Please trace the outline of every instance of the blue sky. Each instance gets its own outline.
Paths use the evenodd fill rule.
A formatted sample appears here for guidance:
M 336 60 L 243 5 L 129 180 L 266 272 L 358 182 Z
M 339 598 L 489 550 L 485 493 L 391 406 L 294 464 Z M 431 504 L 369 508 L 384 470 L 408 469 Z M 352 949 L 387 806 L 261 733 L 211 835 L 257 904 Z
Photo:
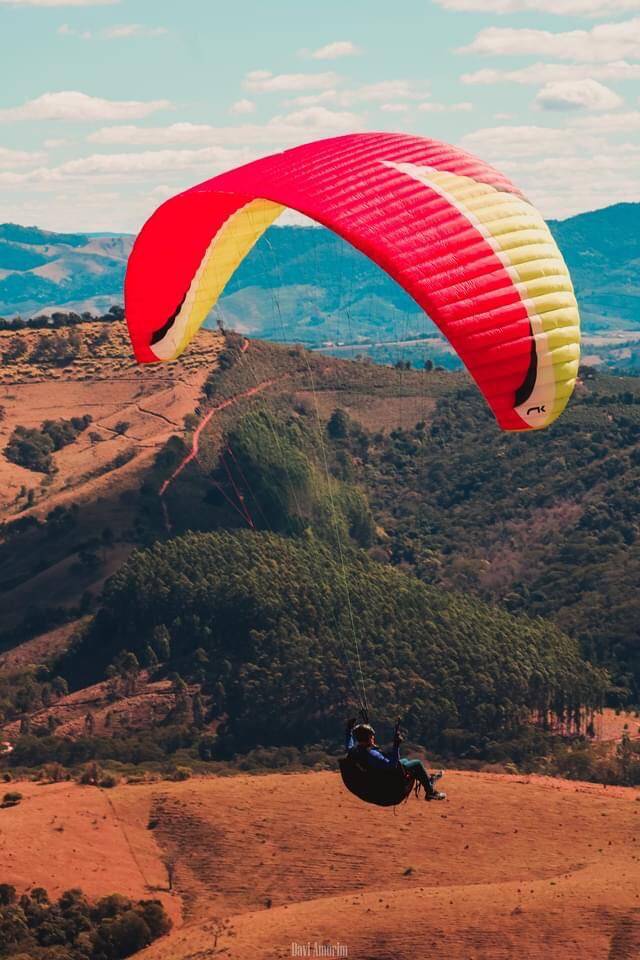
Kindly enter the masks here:
M 622 200 L 640 200 L 640 0 L 324 0 L 320 5 L 297 0 L 112 0 L 0 0 L 0 221 L 31 223 L 57 230 L 137 230 L 159 202 L 179 190 L 249 159 L 304 141 L 354 130 L 403 130 L 456 143 L 494 163 L 522 187 L 547 217 L 561 217 Z

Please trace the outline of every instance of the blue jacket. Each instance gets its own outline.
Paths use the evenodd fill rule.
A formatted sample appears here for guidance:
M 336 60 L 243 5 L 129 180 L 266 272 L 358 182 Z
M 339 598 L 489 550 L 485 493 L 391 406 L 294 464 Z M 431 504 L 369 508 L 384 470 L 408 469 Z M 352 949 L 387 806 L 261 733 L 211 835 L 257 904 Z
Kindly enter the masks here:
M 381 770 L 400 765 L 399 744 L 395 744 L 390 755 L 385 754 L 376 747 L 368 748 L 358 745 L 353 736 L 352 731 L 348 731 L 346 737 L 346 752 L 358 758 L 364 759 L 367 765 L 372 769 Z

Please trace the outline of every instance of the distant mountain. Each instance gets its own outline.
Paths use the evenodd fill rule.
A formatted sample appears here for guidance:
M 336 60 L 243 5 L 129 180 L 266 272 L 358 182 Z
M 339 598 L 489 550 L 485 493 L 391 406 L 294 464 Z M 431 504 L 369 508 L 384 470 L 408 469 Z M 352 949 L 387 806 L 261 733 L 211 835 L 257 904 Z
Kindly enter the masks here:
M 230 282 L 217 310 L 228 326 L 263 338 L 295 340 L 315 345 L 436 337 L 437 331 L 405 292 L 362 254 L 324 228 L 288 227 L 273 228 L 261 239 Z M 55 310 L 101 310 L 122 300 L 122 282 L 133 239 L 130 235 L 58 234 L 11 224 L 0 225 L 0 316 L 29 315 Z M 587 333 L 613 335 L 622 360 L 629 349 L 622 334 L 640 332 L 640 203 L 620 204 L 549 224 L 572 271 Z
M 26 317 L 58 309 L 82 311 L 102 312 L 111 305 L 122 301 L 122 288 L 127 260 L 134 238 L 127 235 L 104 235 L 60 234 L 12 224 L 2 224 L 0 228 L 0 315 L 9 317 L 19 314 Z
M 640 329 L 640 203 L 622 203 L 600 210 L 578 215 L 563 221 L 550 221 L 550 227 L 571 271 L 581 308 L 585 330 Z

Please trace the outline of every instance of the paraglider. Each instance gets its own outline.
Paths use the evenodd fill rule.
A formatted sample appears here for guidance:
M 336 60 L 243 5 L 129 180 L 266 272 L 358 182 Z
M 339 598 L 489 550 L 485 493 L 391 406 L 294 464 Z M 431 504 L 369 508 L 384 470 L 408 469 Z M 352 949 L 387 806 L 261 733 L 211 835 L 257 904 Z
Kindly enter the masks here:
M 464 151 L 441 142 L 403 134 L 361 133 L 312 142 L 253 162 L 205 181 L 165 202 L 143 227 L 130 256 L 125 285 L 125 309 L 137 361 L 152 362 L 177 358 L 201 326 L 241 261 L 285 208 L 296 210 L 335 232 L 371 258 L 406 290 L 441 330 L 475 380 L 503 430 L 543 429 L 560 415 L 573 391 L 579 363 L 579 314 L 568 269 L 542 216 L 510 181 L 492 167 Z
M 355 718 L 347 721 L 345 751 L 345 756 L 338 762 L 344 786 L 360 799 L 379 806 L 395 806 L 407 799 L 413 789 L 417 794 L 421 786 L 425 792 L 425 801 L 446 800 L 446 794 L 436 789 L 435 783 L 443 776 L 443 770 L 429 774 L 420 760 L 400 758 L 400 745 L 402 741 L 398 722 L 394 730 L 393 749 L 390 754 L 381 751 L 375 741 L 375 732 L 368 722 L 356 723 Z
M 243 259 L 286 208 L 297 211 L 336 233 L 375 262 L 407 292 L 435 323 L 466 366 L 503 431 L 523 431 L 547 427 L 561 414 L 571 396 L 578 372 L 580 329 L 579 313 L 568 268 L 542 216 L 514 184 L 492 167 L 461 149 L 434 140 L 399 134 L 361 132 L 305 144 L 230 170 L 178 194 L 160 206 L 144 226 L 130 255 L 125 284 L 125 312 L 135 356 L 141 364 L 177 359 L 196 334 Z M 427 799 L 445 799 L 435 786 L 438 774 L 429 775 L 419 762 L 400 761 L 398 731 L 393 754 L 387 759 L 376 747 L 371 728 L 350 745 L 339 766 L 346 787 L 366 802 L 392 807 L 405 799 L 418 782 L 425 788 Z M 360 667 L 359 643 L 346 581 L 343 585 L 350 613 L 354 647 Z M 360 702 L 366 722 L 366 696 L 362 674 Z

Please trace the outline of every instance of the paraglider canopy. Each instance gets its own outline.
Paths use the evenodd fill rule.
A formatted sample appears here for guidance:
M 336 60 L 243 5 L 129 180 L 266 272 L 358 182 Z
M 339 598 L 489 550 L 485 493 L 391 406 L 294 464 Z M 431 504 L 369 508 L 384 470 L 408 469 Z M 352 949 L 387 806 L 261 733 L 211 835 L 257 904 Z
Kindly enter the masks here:
M 226 172 L 170 199 L 159 208 L 140 232 L 130 258 L 125 285 L 125 307 L 131 338 L 138 362 L 176 359 L 196 333 L 243 258 L 285 208 L 295 209 L 335 232 L 375 261 L 411 295 L 443 332 L 472 375 L 503 430 L 544 428 L 562 412 L 573 389 L 579 363 L 579 314 L 567 267 L 541 215 L 505 176 L 472 155 L 441 142 L 399 134 L 364 132 L 306 144 Z

